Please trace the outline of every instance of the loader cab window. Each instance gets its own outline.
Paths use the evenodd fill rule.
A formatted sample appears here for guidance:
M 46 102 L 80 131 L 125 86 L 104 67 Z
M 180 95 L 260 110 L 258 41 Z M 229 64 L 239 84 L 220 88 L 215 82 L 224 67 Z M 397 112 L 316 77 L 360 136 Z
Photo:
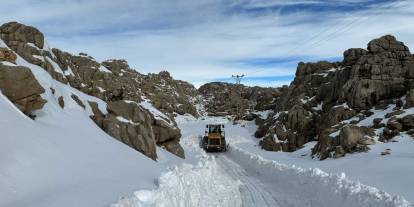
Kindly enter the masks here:
M 209 131 L 211 133 L 221 133 L 221 129 L 220 126 L 210 126 Z

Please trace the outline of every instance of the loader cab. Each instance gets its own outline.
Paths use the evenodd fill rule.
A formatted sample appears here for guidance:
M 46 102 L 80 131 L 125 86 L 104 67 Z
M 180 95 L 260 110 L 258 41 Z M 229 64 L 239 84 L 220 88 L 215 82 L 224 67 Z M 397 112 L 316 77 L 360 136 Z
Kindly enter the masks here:
M 216 151 L 222 152 L 227 150 L 226 142 L 225 137 L 224 125 L 222 124 L 207 124 L 206 127 L 205 131 L 205 135 L 201 141 L 201 145 L 207 152 Z
M 206 125 L 206 134 L 211 133 L 223 133 L 224 131 L 224 125 Z

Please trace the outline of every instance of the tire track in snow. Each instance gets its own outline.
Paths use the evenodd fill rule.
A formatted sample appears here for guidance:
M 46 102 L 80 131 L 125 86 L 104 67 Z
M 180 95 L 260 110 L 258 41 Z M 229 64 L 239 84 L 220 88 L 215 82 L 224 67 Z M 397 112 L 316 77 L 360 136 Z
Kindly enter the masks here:
M 250 175 L 239 165 L 225 156 L 226 155 L 220 155 L 216 157 L 217 164 L 218 163 L 222 169 L 232 177 L 239 180 L 242 184 L 240 187 L 240 192 L 242 195 L 242 207 L 260 206 L 279 207 L 280 205 L 278 201 L 265 187 L 259 180 Z

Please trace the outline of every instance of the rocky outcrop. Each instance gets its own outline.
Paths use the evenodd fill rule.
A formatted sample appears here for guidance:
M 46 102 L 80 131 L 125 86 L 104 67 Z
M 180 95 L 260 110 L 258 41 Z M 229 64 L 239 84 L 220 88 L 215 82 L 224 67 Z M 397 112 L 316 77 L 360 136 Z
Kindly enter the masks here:
M 250 87 L 246 86 L 220 82 L 213 82 L 201 86 L 198 90 L 205 100 L 206 100 L 205 107 L 208 114 L 213 116 L 234 115 L 239 115 L 248 116 L 250 112 L 256 111 L 262 111 L 272 109 L 274 106 L 273 100 L 280 94 L 280 89 L 271 88 L 255 87 Z
M 365 137 L 377 136 L 384 141 L 391 139 L 402 131 L 411 130 L 408 117 L 403 121 L 400 114 L 405 113 L 404 109 L 412 107 L 414 102 L 412 97 L 414 86 L 414 59 L 409 50 L 403 43 L 396 40 L 393 36 L 388 35 L 369 42 L 367 49 L 351 49 L 344 51 L 344 61 L 332 63 L 324 61 L 313 63 L 299 63 L 294 81 L 290 85 L 275 102 L 274 112 L 259 126 L 258 137 L 277 136 L 279 140 L 287 140 L 280 145 L 286 147 L 275 148 L 284 151 L 292 151 L 300 148 L 305 143 L 314 140 L 318 142 L 313 151 L 313 155 L 323 159 L 330 157 L 340 157 L 348 153 L 369 149 L 365 146 L 373 142 Z M 357 126 L 372 115 L 372 109 L 384 109 L 392 107 L 393 111 L 385 116 L 374 119 L 368 127 L 385 130 L 377 130 L 380 134 L 373 135 L 367 132 L 361 133 Z M 268 148 L 272 144 L 266 143 L 262 148 Z M 359 147 L 354 147 L 356 139 Z M 405 129 L 402 123 L 407 123 Z M 275 139 L 266 139 L 270 141 Z
M 40 66 L 49 72 L 53 78 L 62 82 L 66 83 L 67 81 L 62 73 L 58 73 L 61 71 L 56 71 L 55 67 L 53 66 L 53 62 L 57 62 L 54 56 L 51 52 L 49 48 L 45 46 L 44 35 L 40 31 L 33 27 L 24 25 L 16 22 L 10 22 L 0 26 L 0 37 L 7 45 L 11 49 L 22 57 L 27 61 L 33 64 Z
M 45 42 L 43 34 L 35 28 L 15 22 L 10 22 L 0 26 L 0 37 L 9 48 L 28 62 L 39 66 L 49 73 L 54 79 L 95 97 L 99 98 L 108 103 L 108 114 L 103 114 L 95 107 L 93 119 L 104 131 L 135 149 L 154 159 L 156 158 L 155 148 L 157 144 L 184 158 L 184 154 L 179 142 L 181 134 L 174 121 L 175 114 L 191 114 L 198 117 L 194 102 L 198 92 L 191 84 L 173 79 L 168 72 L 144 75 L 131 68 L 125 60 L 108 60 L 101 63 L 84 53 L 76 55 L 65 52 L 55 48 L 51 50 Z M 155 115 L 138 105 L 144 101 L 150 103 L 168 117 L 166 123 L 157 119 Z M 30 95 L 30 100 L 21 104 L 26 112 L 39 108 L 39 100 L 32 100 Z M 2 49 L 0 55 L 0 61 L 14 62 L 13 53 Z M 72 99 L 81 107 L 86 108 L 88 103 L 83 103 L 79 97 L 72 95 Z M 63 97 L 58 99 L 59 105 L 64 109 L 65 103 Z M 141 114 L 139 118 L 135 117 L 136 113 Z M 132 113 L 126 115 L 124 112 Z M 126 121 L 120 117 L 130 121 Z
M 40 95 L 45 92 L 45 91 L 37 81 L 33 75 L 30 69 L 24 67 L 16 66 L 7 66 L 0 64 L 0 89 L 3 94 L 19 108 L 22 112 L 31 117 L 33 117 L 32 111 L 36 110 L 41 109 L 46 102 Z
M 96 103 L 90 103 L 94 113 L 93 119 L 102 129 L 115 138 L 141 152 L 154 160 L 157 158 L 155 146 L 155 141 L 154 134 L 151 127 L 151 115 L 137 104 L 133 102 L 119 101 L 112 102 L 108 102 L 108 107 L 107 109 L 109 113 L 105 115 L 99 110 Z

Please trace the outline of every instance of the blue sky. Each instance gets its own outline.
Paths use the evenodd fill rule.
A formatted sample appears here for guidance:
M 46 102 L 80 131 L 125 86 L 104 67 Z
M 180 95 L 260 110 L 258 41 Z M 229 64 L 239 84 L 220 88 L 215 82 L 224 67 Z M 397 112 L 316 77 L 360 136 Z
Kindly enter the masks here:
M 112 58 L 126 59 L 132 67 L 142 73 L 155 72 L 167 69 L 175 78 L 188 81 L 197 86 L 209 81 L 232 81 L 231 74 L 245 74 L 246 78 L 241 82 L 247 85 L 278 86 L 289 83 L 293 79 L 297 63 L 321 60 L 341 60 L 343 51 L 348 48 L 360 47 L 365 48 L 368 41 L 386 34 L 392 34 L 412 48 L 414 44 L 414 1 L 406 0 L 250 0 L 122 0 L 115 1 L 111 0 L 4 0 L 0 8 L 0 22 L 17 21 L 37 27 L 44 33 L 49 44 L 55 47 L 74 53 L 85 52 L 100 61 Z

